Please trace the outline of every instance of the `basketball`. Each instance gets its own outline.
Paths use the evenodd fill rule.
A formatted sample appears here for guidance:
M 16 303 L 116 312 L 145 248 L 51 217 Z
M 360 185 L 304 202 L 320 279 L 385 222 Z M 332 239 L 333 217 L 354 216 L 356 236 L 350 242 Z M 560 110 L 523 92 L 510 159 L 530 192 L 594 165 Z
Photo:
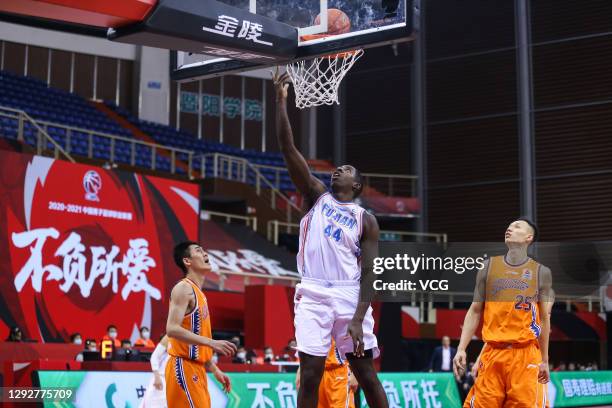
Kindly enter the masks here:
M 351 27 L 351 23 L 349 17 L 342 10 L 332 8 L 328 10 L 328 27 L 327 34 L 334 35 L 346 33 L 350 32 Z M 320 15 L 318 15 L 315 20 L 315 25 L 320 24 Z

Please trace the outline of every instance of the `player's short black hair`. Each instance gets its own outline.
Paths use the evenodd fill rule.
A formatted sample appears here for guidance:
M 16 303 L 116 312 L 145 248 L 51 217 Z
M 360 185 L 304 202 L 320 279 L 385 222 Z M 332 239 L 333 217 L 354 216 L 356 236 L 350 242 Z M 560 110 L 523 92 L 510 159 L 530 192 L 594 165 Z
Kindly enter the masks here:
M 532 220 L 527 217 L 520 217 L 516 220 L 519 221 L 523 221 L 527 223 L 533 230 L 533 238 L 532 243 L 536 241 L 538 237 L 538 228 L 536 224 Z
M 125 339 L 121 340 L 121 346 L 123 346 L 125 344 L 129 344 L 131 346 L 132 344 L 130 340 L 128 339 Z
M 117 330 L 117 327 L 116 326 L 111 324 L 111 326 L 110 324 L 107 328 L 107 333 L 110 329 L 114 329 Z
M 150 331 L 148 327 L 144 326 L 143 326 L 141 327 L 140 328 L 140 332 L 141 332 L 145 329 L 149 331 Z
M 177 266 L 182 270 L 184 274 L 187 274 L 187 269 L 182 259 L 190 256 L 189 248 L 193 245 L 199 245 L 199 243 L 192 241 L 185 241 L 178 244 L 174 247 L 173 254 L 174 261 Z

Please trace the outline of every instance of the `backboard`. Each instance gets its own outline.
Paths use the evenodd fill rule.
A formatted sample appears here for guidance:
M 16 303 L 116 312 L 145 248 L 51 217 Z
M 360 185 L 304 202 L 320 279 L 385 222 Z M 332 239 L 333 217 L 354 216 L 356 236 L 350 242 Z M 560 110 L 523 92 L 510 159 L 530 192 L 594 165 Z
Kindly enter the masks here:
M 403 42 L 412 40 L 416 32 L 419 10 L 419 0 L 219 0 L 221 3 L 275 20 L 297 28 L 298 34 L 298 46 L 297 59 L 306 59 L 322 55 L 360 48 L 367 48 L 386 44 Z M 183 82 L 254 70 L 275 65 L 258 62 L 251 62 L 178 51 L 172 53 L 171 64 L 171 73 L 172 79 Z

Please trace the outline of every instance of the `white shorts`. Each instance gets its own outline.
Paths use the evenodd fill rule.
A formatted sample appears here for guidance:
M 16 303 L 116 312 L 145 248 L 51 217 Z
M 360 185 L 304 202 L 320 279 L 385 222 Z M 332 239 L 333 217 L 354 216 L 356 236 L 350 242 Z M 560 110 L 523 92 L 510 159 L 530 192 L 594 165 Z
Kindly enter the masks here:
M 348 328 L 357 306 L 359 298 L 359 282 L 351 281 L 326 281 L 309 278 L 302 278 L 302 282 L 296 286 L 296 290 L 294 298 L 294 309 L 295 315 L 294 322 L 297 346 L 298 351 L 317 356 L 327 356 L 331 347 L 332 337 L 341 355 L 354 352 L 353 342 L 348 333 Z M 364 350 L 372 350 L 374 359 L 380 355 L 376 337 L 374 333 L 374 322 L 371 305 L 367 311 L 363 321 L 363 332 Z

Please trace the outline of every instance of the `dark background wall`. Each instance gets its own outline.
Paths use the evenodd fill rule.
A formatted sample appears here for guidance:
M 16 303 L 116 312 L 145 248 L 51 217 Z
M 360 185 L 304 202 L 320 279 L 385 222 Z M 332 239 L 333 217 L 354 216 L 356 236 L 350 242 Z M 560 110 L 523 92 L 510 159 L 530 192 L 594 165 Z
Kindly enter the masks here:
M 455 2 L 428 0 L 425 4 L 427 187 L 430 232 L 447 232 L 451 240 L 500 240 L 507 223 L 520 214 L 520 190 L 517 61 L 515 42 L 515 1 L 489 2 L 478 0 Z M 537 220 L 544 240 L 609 239 L 612 228 L 612 115 L 612 47 L 612 1 L 539 0 L 529 2 L 533 86 L 533 130 L 535 143 Z M 400 45 L 396 53 L 388 46 L 367 51 L 346 79 L 346 151 L 348 160 L 364 171 L 409 174 L 411 170 L 411 93 L 412 44 Z
M 134 100 L 134 62 L 130 60 L 120 60 L 119 65 L 117 58 L 98 57 L 88 54 L 77 53 L 28 45 L 6 41 L 0 41 L 0 47 L 3 47 L 3 69 L 18 75 L 27 75 L 45 82 L 55 88 L 71 91 L 71 66 L 74 61 L 72 91 L 76 94 L 85 98 L 90 99 L 94 97 L 94 75 L 96 75 L 95 87 L 96 92 L 95 98 L 99 100 L 117 101 L 115 97 L 119 96 L 118 104 L 124 108 L 135 111 L 137 107 Z

